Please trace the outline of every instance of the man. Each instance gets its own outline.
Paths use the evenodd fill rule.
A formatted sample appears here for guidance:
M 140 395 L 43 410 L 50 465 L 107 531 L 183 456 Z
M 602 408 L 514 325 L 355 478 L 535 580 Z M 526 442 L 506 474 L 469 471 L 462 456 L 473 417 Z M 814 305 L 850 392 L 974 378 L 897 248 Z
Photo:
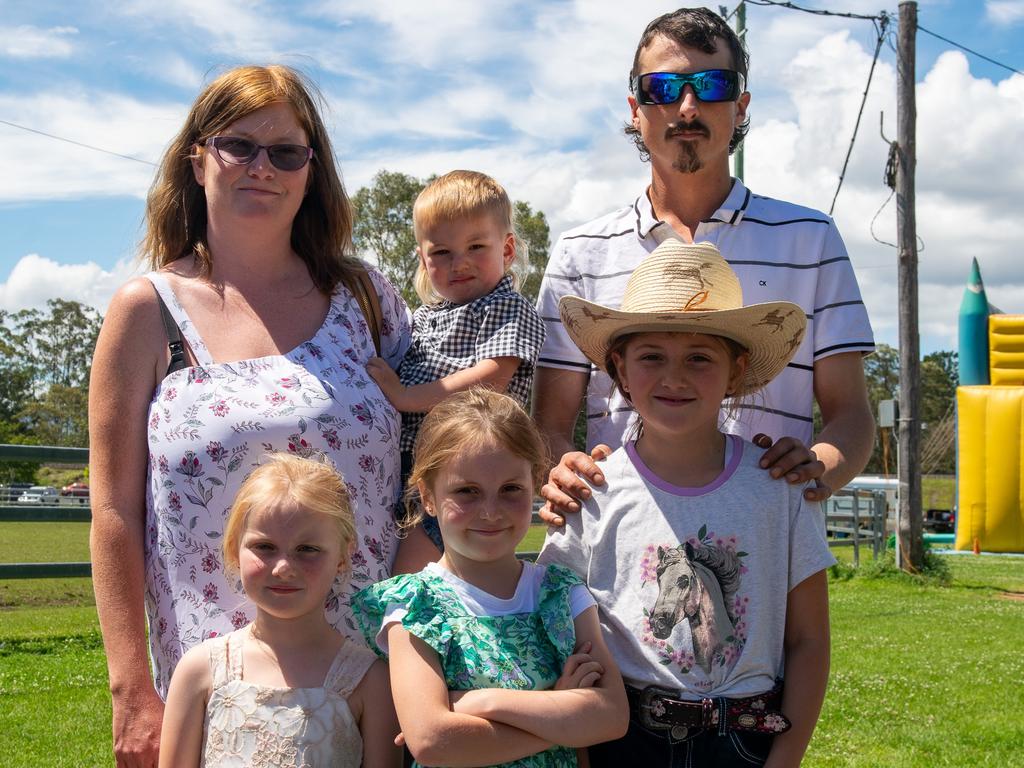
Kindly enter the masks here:
M 588 450 L 602 444 L 614 448 L 620 446 L 633 413 L 602 372 L 592 372 L 589 362 L 573 345 L 559 319 L 558 300 L 572 293 L 604 305 L 618 306 L 631 271 L 667 237 L 715 243 L 740 277 L 745 304 L 784 299 L 800 304 L 808 315 L 808 331 L 792 363 L 755 401 L 737 403 L 725 414 L 725 429 L 751 439 L 762 433 L 780 439 L 767 453 L 762 465 L 793 483 L 821 476 L 822 488 L 805 492 L 808 499 L 820 500 L 847 484 L 867 463 L 875 434 L 860 357 L 874 349 L 872 333 L 844 243 L 831 219 L 820 212 L 754 194 L 729 172 L 729 156 L 747 133 L 750 94 L 745 91 L 748 57 L 741 42 L 721 17 L 704 8 L 680 9 L 651 21 L 639 42 L 630 74 L 630 120 L 625 129 L 651 167 L 651 184 L 628 206 L 563 234 L 554 246 L 537 302 L 548 331 L 534 381 L 534 417 L 548 438 L 553 456 L 566 455 L 542 493 L 553 504 L 572 511 L 579 506 L 559 489 L 581 498 L 588 492 L 577 471 L 602 484 L 599 467 L 587 455 L 573 451 L 572 430 L 584 393 L 587 399 Z M 813 441 L 813 400 L 821 408 L 822 428 Z

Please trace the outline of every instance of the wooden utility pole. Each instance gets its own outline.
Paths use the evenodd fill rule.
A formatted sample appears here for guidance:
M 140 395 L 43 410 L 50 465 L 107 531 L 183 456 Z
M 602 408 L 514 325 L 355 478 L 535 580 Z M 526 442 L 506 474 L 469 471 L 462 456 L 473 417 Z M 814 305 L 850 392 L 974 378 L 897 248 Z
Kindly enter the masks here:
M 919 403 L 920 399 L 920 347 L 918 323 L 918 268 L 915 205 L 916 131 L 915 66 L 917 18 L 917 2 L 909 1 L 899 3 L 897 125 L 898 158 L 896 180 L 898 259 L 900 383 L 898 436 L 899 495 L 898 556 L 903 570 L 918 571 L 923 567 L 922 508 L 921 500 Z

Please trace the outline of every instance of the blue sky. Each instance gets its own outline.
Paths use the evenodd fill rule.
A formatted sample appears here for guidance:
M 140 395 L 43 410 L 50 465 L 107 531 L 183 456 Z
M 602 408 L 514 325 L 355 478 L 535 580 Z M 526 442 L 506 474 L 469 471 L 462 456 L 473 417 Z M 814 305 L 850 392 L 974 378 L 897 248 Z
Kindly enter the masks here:
M 199 90 L 211 77 L 238 63 L 284 62 L 299 67 L 320 84 L 345 181 L 352 193 L 383 168 L 424 176 L 460 167 L 485 170 L 548 216 L 554 233 L 621 206 L 642 190 L 648 171 L 620 130 L 627 113 L 625 83 L 636 40 L 648 20 L 676 6 L 652 1 L 523 2 L 447 0 L 425 3 L 412 0 L 269 2 L 233 0 L 126 0 L 114 3 L 5 0 L 0 26 L 0 119 L 155 163 Z M 917 216 L 920 239 L 920 310 L 923 351 L 955 348 L 956 313 L 972 257 L 979 257 L 990 300 L 1008 312 L 1024 313 L 1024 284 L 1019 257 L 1024 225 L 1018 206 L 1024 192 L 1024 79 L 921 32 L 917 37 L 918 161 Z M 0 309 L 15 310 L 61 296 L 105 307 L 113 290 L 138 268 L 133 259 L 153 167 L 0 125 L 6 160 L 0 179 Z M 752 128 L 746 143 L 746 181 L 755 191 L 828 210 L 871 63 L 876 34 L 870 22 L 806 14 L 778 7 L 747 6 Z M 884 45 L 835 217 L 848 244 L 879 341 L 897 343 L 895 250 L 873 239 L 870 222 L 889 193 L 881 182 L 888 148 L 879 136 L 879 112 L 885 111 L 885 133 L 896 138 L 895 53 Z M 1024 68 L 1024 0 L 920 0 L 920 25 L 1019 70 Z M 877 0 L 803 0 L 805 7 L 868 14 L 898 10 Z M 895 241 L 895 203 L 891 200 L 875 221 L 875 236 Z

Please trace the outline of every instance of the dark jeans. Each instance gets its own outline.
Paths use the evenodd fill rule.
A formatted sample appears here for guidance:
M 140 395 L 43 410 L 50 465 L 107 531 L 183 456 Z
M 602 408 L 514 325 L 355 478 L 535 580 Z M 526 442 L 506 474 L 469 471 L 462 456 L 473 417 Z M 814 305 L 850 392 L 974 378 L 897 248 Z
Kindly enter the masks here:
M 675 734 L 683 738 L 673 738 L 670 730 L 649 730 L 631 717 L 628 733 L 621 739 L 589 747 L 589 755 L 592 768 L 621 768 L 625 766 L 642 766 L 646 768 L 750 768 L 754 766 L 764 766 L 775 735 L 751 732 L 731 731 L 719 735 L 718 729 L 689 729 L 685 735 L 678 729 Z
M 437 519 L 424 513 L 421 524 L 424 531 L 441 553 L 445 552 Z M 400 453 L 401 467 L 401 486 L 404 494 L 406 484 L 413 467 L 413 455 L 411 451 L 404 451 Z M 402 522 L 408 516 L 403 499 L 399 503 L 400 509 L 396 514 L 396 521 Z M 419 504 L 418 494 L 415 500 L 417 507 Z

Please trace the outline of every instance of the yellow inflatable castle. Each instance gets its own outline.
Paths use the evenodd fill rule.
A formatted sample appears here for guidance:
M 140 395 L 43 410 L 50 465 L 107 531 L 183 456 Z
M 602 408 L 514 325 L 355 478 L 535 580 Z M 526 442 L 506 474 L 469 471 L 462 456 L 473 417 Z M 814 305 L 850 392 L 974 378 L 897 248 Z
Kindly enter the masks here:
M 976 259 L 960 313 L 960 385 L 957 391 L 957 457 L 958 504 L 955 541 L 955 549 L 994 552 L 1024 552 L 1024 315 L 1001 314 L 988 304 Z

